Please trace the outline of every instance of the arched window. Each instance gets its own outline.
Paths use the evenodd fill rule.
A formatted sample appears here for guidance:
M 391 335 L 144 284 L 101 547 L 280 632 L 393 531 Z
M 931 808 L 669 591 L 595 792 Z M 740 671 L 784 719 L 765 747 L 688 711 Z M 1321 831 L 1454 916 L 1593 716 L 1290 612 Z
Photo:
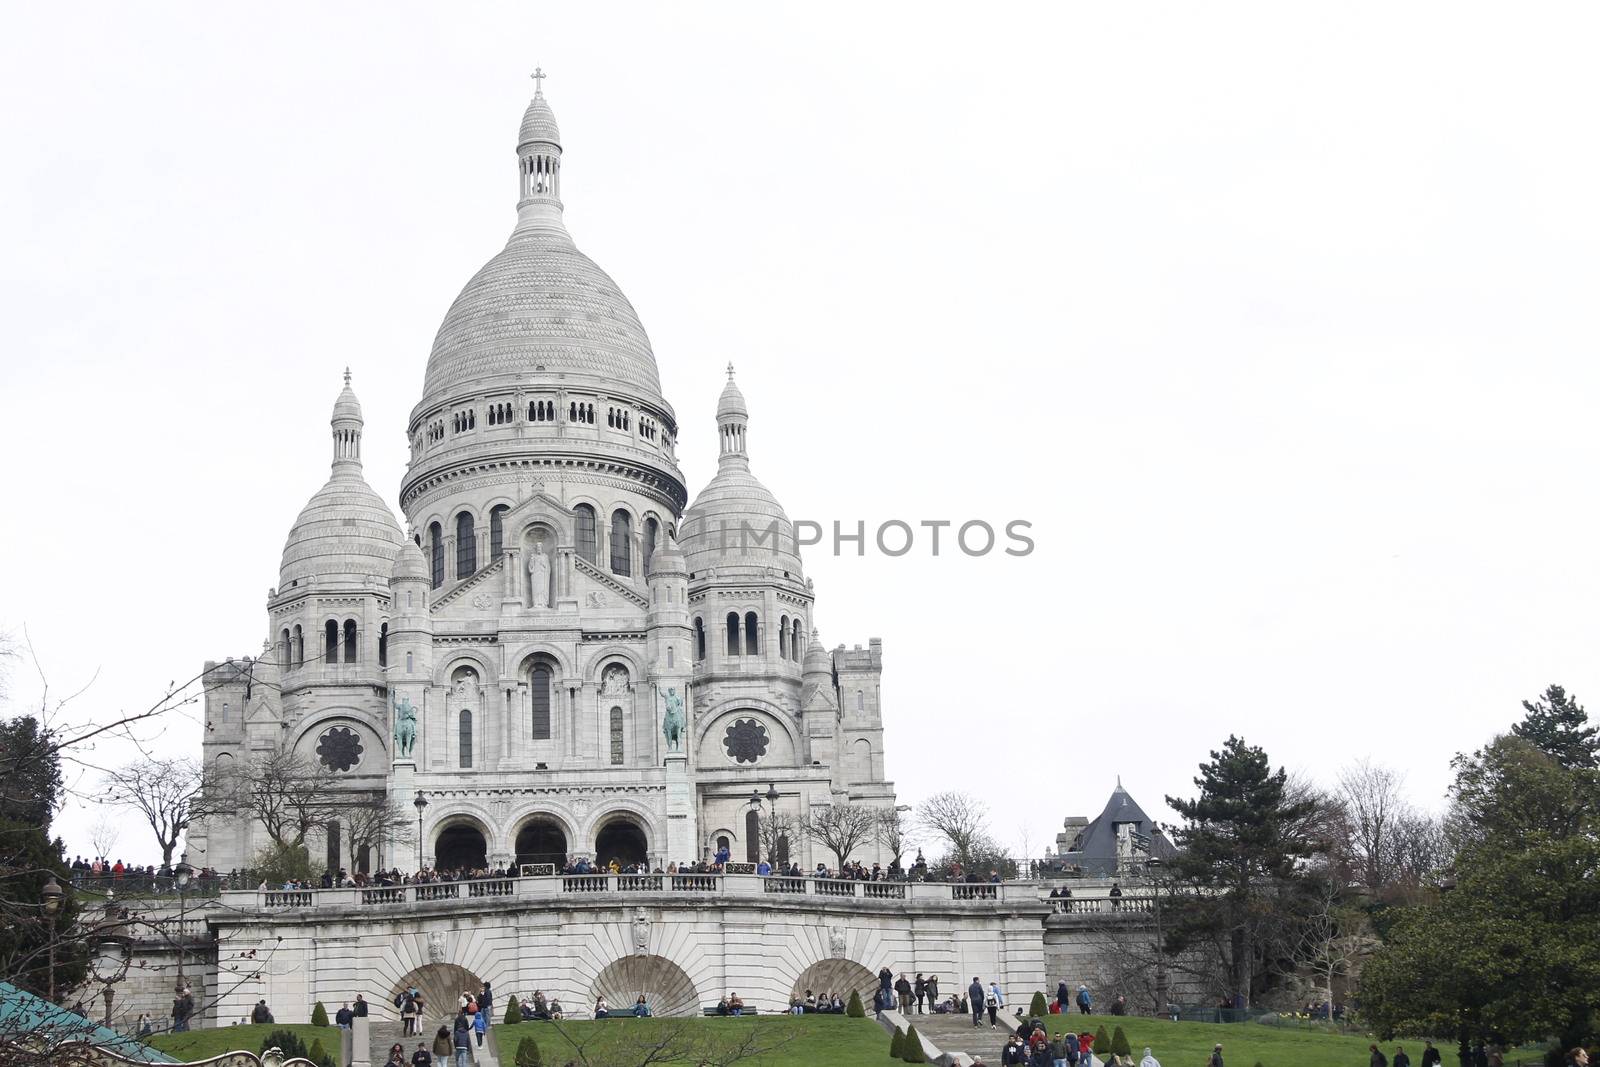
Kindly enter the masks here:
M 746 812 L 745 825 L 746 847 L 746 861 L 750 863 L 760 863 L 760 816 L 757 810 L 752 809 Z
M 414 667 L 414 654 L 409 651 L 406 653 L 405 668 L 407 674 L 413 673 Z
M 864 695 L 864 691 L 858 690 L 856 693 L 856 711 L 865 711 Z
M 674 647 L 668 644 L 666 651 L 667 667 L 671 669 L 674 665 Z
M 462 512 L 457 515 L 456 525 L 457 553 L 455 577 L 459 580 L 471 576 L 477 570 L 476 557 L 475 525 L 473 516 L 467 512 Z
M 644 535 L 642 569 L 647 577 L 651 571 L 651 561 L 656 548 L 659 532 L 659 524 L 655 518 L 647 518 L 645 522 Z
M 696 617 L 694 621 L 695 641 L 695 658 L 696 662 L 704 661 L 706 657 L 706 636 L 703 618 Z
M 621 765 L 624 761 L 624 740 L 623 713 L 621 707 L 613 707 L 610 711 L 610 761 L 612 765 Z
M 291 632 L 286 628 L 281 633 L 281 650 L 279 656 L 280 663 L 286 669 L 293 666 L 293 648 Z
M 745 655 L 760 655 L 760 650 L 758 644 L 758 624 L 756 612 L 748 612 L 745 616 Z
M 324 660 L 325 664 L 337 664 L 338 660 L 339 626 L 335 620 L 328 620 L 325 625 L 325 643 Z
M 590 563 L 597 563 L 597 531 L 596 516 L 593 508 L 586 504 L 579 504 L 574 507 L 575 517 L 575 547 L 579 556 Z
M 357 637 L 358 633 L 356 621 L 351 619 L 344 621 L 343 631 L 344 653 L 343 659 L 345 663 L 354 663 L 357 659 Z
M 737 657 L 740 653 L 740 622 L 738 614 L 734 612 L 730 612 L 727 617 L 726 627 L 727 631 L 727 655 Z
M 305 659 L 304 636 L 301 626 L 297 624 L 294 629 L 293 665 L 297 667 L 303 666 Z
M 551 738 L 551 709 L 552 695 L 551 691 L 552 675 L 550 669 L 541 663 L 532 668 L 530 683 L 530 695 L 532 711 L 532 735 L 535 740 L 546 740 Z
M 459 714 L 459 767 L 464 769 L 472 767 L 473 719 L 471 710 L 462 709 Z
M 387 622 L 380 625 L 380 631 L 378 643 L 378 665 L 381 667 L 387 667 L 387 651 L 388 629 Z
M 439 588 L 444 582 L 444 545 L 441 525 L 434 521 L 429 528 L 430 558 L 430 572 L 431 584 L 433 588 Z
M 625 510 L 619 509 L 614 512 L 611 520 L 610 541 L 610 557 L 611 569 L 614 574 L 625 576 L 631 575 L 631 517 Z
M 504 524 L 504 516 L 509 510 L 509 505 L 497 505 L 491 510 L 490 517 L 491 522 L 490 541 L 490 562 L 498 561 L 503 554 Z
M 789 621 L 787 615 L 780 617 L 779 635 L 780 653 L 780 657 L 787 659 L 789 656 Z
M 792 633 L 790 643 L 790 650 L 791 658 L 798 662 L 801 658 L 801 653 L 802 631 L 801 622 L 797 617 L 792 624 Z

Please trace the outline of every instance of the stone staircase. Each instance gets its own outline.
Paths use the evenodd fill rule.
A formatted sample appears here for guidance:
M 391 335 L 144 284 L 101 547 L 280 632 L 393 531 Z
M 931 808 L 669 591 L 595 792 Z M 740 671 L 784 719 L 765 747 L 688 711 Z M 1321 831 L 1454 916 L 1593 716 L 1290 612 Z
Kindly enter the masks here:
M 369 1020 L 369 1067 L 382 1067 L 387 1061 L 389 1049 L 397 1042 L 403 1045 L 407 1064 L 419 1041 L 431 1051 L 435 1034 L 441 1026 L 450 1027 L 452 1017 L 428 1019 L 423 1022 L 419 1036 L 402 1036 L 403 1022 L 373 1019 Z M 480 1049 L 474 1042 L 470 1062 L 476 1067 L 500 1067 L 486 1036 L 486 1044 Z M 441 1064 L 436 1057 L 435 1067 L 453 1067 L 453 1059 Z

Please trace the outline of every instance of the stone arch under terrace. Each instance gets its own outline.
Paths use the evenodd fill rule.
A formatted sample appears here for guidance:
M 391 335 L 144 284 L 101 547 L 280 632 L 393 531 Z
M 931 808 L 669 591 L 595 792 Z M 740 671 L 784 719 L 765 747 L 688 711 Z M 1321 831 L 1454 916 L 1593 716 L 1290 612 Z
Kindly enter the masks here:
M 847 995 L 852 989 L 860 994 L 864 1003 L 871 1004 L 871 996 L 879 985 L 876 976 L 862 964 L 848 959 L 824 959 L 811 964 L 796 978 L 790 996 L 804 997 L 808 991 L 818 995 L 826 993 L 840 995 L 842 999 L 849 1000 Z
M 606 966 L 595 978 L 590 1000 L 604 995 L 612 1012 L 628 1012 L 642 993 L 646 997 L 654 1016 L 698 1016 L 703 1008 L 692 980 L 682 968 L 662 956 L 642 954 L 623 957 Z

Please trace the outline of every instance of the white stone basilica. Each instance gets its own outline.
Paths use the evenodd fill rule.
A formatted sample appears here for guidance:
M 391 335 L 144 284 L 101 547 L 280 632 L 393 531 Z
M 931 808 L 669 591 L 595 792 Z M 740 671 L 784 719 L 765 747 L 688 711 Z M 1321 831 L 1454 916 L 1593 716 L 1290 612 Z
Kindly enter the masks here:
M 824 650 L 816 634 L 814 596 L 785 511 L 751 471 L 746 401 L 730 375 L 717 407 L 718 471 L 691 505 L 674 453 L 679 424 L 663 393 L 649 339 L 629 302 L 608 275 L 576 248 L 562 221 L 562 148 L 554 114 L 540 90 L 524 112 L 517 145 L 520 197 L 510 241 L 464 286 L 439 327 L 409 426 L 411 459 L 398 496 L 410 537 L 361 471 L 362 412 L 348 377 L 332 411 L 332 474 L 299 514 L 285 542 L 278 585 L 268 596 L 269 640 L 260 658 L 229 661 L 208 673 L 204 759 L 210 769 L 289 750 L 330 770 L 354 801 L 384 796 L 409 814 L 421 794 L 421 842 L 366 841 L 345 821 L 328 824 L 314 857 L 345 869 L 506 866 L 586 858 L 662 865 L 700 860 L 725 843 L 735 860 L 755 859 L 760 820 L 841 802 L 892 808 L 893 784 L 885 780 L 880 696 L 881 644 Z M 190 832 L 189 861 L 223 871 L 248 867 L 268 840 L 262 828 L 243 816 L 213 816 Z M 789 841 L 789 855 L 807 868 L 830 857 L 804 840 Z M 857 858 L 868 863 L 889 858 L 873 841 Z

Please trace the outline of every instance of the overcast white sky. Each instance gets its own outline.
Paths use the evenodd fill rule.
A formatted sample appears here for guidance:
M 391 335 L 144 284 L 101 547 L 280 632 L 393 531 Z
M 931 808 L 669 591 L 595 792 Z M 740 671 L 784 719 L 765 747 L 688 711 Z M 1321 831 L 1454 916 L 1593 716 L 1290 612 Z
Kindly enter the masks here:
M 367 478 L 393 504 L 405 457 L 404 427 L 438 322 L 463 283 L 502 245 L 514 219 L 516 128 L 538 63 L 564 134 L 566 219 L 579 245 L 615 278 L 641 313 L 682 428 L 680 459 L 694 493 L 714 473 L 713 405 L 731 359 L 750 403 L 753 468 L 797 519 L 1032 521 L 1033 556 L 807 556 L 827 643 L 884 638 L 887 766 L 904 802 L 953 787 L 983 795 L 1000 837 L 1042 849 L 1068 814 L 1097 814 L 1118 775 L 1153 814 L 1231 730 L 1325 780 L 1360 756 L 1403 767 L 1418 803 L 1439 804 L 1451 753 L 1481 744 L 1552 680 L 1598 703 L 1594 484 L 1600 143 L 1594 135 L 1596 9 L 1589 5 L 785 4 L 13 4 L 0 37 L 0 313 L 10 502 L 0 526 L 0 624 L 29 633 L 58 689 L 100 676 L 76 708 L 85 717 L 142 704 L 208 659 L 259 652 L 288 525 L 327 474 L 329 411 L 348 362 L 365 409 Z M 71 850 L 87 850 L 88 813 L 74 805 L 59 821 Z M 155 851 L 130 823 L 116 851 L 146 861 Z M 168 732 L 171 751 L 198 746 L 198 724 L 185 718 Z M 19 704 L 36 688 L 25 668 L 12 679 Z

